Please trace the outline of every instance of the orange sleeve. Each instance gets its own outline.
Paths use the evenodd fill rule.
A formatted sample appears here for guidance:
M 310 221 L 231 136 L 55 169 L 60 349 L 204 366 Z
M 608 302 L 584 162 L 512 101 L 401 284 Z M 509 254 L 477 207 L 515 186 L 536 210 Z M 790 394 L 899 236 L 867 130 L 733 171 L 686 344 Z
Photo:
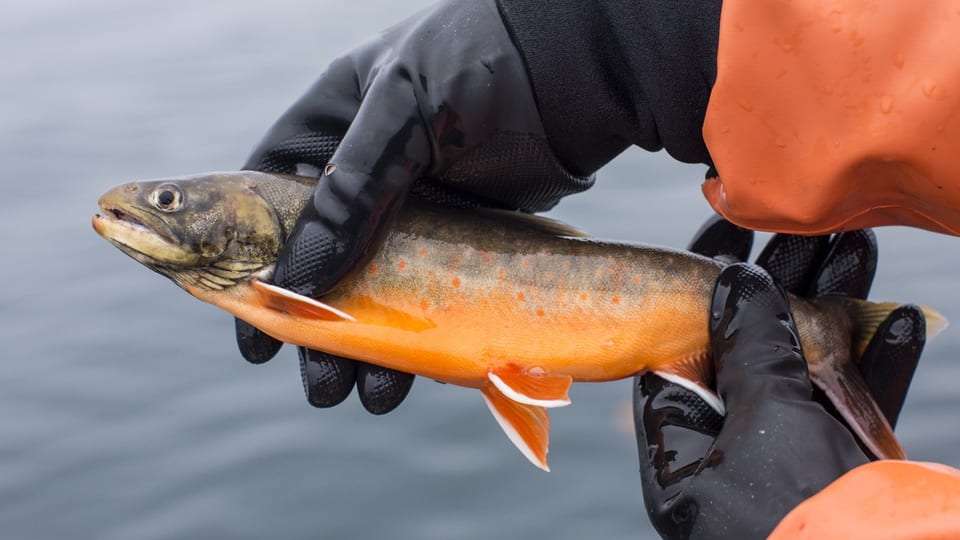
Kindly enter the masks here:
M 855 468 L 797 507 L 785 517 L 771 535 L 770 539 L 821 539 L 825 538 L 902 539 L 960 539 L 960 471 L 940 464 L 900 461 L 876 461 Z
M 703 136 L 720 177 L 707 180 L 702 190 L 715 210 L 739 225 L 762 230 L 814 234 L 881 225 L 907 225 L 960 236 L 960 2 L 946 0 L 902 1 L 772 0 L 761 2 L 725 0 L 721 11 L 717 74 L 703 126 Z

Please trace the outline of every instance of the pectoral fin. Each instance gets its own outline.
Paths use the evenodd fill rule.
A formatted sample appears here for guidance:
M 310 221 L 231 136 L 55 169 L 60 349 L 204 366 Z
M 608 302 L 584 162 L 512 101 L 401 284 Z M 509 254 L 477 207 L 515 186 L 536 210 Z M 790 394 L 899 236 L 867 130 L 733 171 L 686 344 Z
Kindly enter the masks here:
M 549 408 L 566 406 L 570 404 L 568 393 L 569 388 L 572 382 L 572 377 L 565 375 L 554 375 L 526 370 L 514 365 L 508 365 L 495 368 L 488 373 L 488 378 L 499 391 L 507 397 L 515 401 L 525 404 Z
M 482 390 L 483 397 L 488 407 L 500 426 L 508 437 L 527 459 L 540 469 L 550 472 L 546 460 L 549 443 L 549 417 L 545 408 L 517 402 L 505 396 L 494 385 L 487 385 Z
M 664 364 L 651 371 L 666 380 L 680 386 L 697 394 L 700 398 L 721 415 L 725 414 L 725 408 L 722 401 L 712 388 L 714 379 L 713 367 L 708 354 L 705 352 L 699 355 Z
M 253 288 L 258 292 L 261 300 L 264 304 L 272 309 L 295 315 L 309 318 L 336 321 L 355 321 L 355 318 L 333 307 L 313 299 L 265 282 L 254 279 L 252 283 Z

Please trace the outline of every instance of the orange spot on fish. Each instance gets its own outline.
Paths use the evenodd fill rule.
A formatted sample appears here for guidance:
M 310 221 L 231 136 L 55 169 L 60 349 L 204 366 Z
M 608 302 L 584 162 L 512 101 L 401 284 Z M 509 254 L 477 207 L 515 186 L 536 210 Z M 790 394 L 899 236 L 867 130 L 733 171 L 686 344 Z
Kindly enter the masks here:
M 430 269 L 427 273 L 428 278 L 434 278 L 435 276 L 435 272 L 431 270 Z
M 632 281 L 633 285 L 638 285 L 641 283 L 641 279 L 640 276 L 635 274 L 635 275 L 632 276 Z
M 403 270 L 406 268 L 407 264 L 405 260 L 402 259 L 398 261 L 397 266 L 398 270 Z
M 426 311 L 429 307 L 429 303 L 426 299 L 422 299 L 420 302 L 420 306 L 421 310 Z
M 565 270 L 569 270 L 572 268 L 572 264 L 570 260 L 564 260 L 562 265 Z
M 536 315 L 539 317 L 543 317 L 544 315 L 544 310 L 542 309 L 537 309 L 536 311 Z
M 621 301 L 621 297 L 617 295 L 616 295 L 611 298 L 611 302 L 614 304 L 619 304 Z
M 530 266 L 530 262 L 527 258 L 523 259 L 521 264 L 523 268 L 528 269 Z
M 427 250 L 425 247 L 421 247 L 418 251 L 418 255 L 422 257 L 427 255 Z
M 525 296 L 523 292 L 519 292 L 518 294 L 517 292 L 517 298 L 519 301 L 523 301 L 525 300 Z
M 374 276 L 376 276 L 378 272 L 378 268 L 376 264 L 370 264 L 367 271 L 369 275 Z
M 580 300 L 585 302 L 586 301 L 588 300 L 589 296 L 588 294 L 584 293 L 583 292 L 580 296 Z
M 458 277 L 454 277 L 451 282 L 451 283 L 455 288 L 459 288 L 461 285 L 461 279 Z

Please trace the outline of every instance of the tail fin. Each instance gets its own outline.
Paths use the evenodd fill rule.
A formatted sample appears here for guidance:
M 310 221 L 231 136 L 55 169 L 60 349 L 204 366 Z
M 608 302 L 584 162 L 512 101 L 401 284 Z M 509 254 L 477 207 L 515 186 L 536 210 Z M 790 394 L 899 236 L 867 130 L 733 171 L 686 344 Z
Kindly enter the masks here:
M 811 380 L 822 389 L 852 430 L 869 450 L 881 459 L 905 459 L 905 454 L 883 412 L 871 393 L 857 365 L 848 358 L 839 361 L 810 364 Z M 855 358 L 861 357 L 881 324 L 891 312 L 902 305 L 895 303 L 878 303 L 845 298 L 840 300 L 849 316 L 852 324 L 851 356 Z M 926 336 L 929 340 L 947 326 L 946 318 L 931 308 L 920 307 L 926 321 Z M 904 383 L 904 392 L 908 383 Z
M 862 355 L 880 325 L 892 311 L 906 304 L 885 302 L 879 303 L 847 298 L 843 300 L 853 323 L 853 348 L 858 358 Z M 931 340 L 949 325 L 948 321 L 942 314 L 931 308 L 923 306 L 917 306 L 923 313 L 926 323 L 926 340 Z

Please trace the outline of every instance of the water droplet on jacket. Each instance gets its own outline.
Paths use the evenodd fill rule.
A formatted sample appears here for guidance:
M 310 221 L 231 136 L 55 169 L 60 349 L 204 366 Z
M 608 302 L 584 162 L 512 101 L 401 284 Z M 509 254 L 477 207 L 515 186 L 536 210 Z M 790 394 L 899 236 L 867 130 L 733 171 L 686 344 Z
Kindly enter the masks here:
M 937 89 L 937 82 L 929 78 L 925 78 L 921 83 L 921 88 L 925 96 L 929 98 L 933 98 L 933 94 Z
M 888 95 L 883 95 L 880 99 L 880 107 L 882 112 L 886 114 L 890 113 L 893 108 L 894 98 Z
M 774 42 L 782 51 L 786 53 L 790 53 L 794 48 L 794 44 L 790 41 L 779 38 L 775 38 Z

